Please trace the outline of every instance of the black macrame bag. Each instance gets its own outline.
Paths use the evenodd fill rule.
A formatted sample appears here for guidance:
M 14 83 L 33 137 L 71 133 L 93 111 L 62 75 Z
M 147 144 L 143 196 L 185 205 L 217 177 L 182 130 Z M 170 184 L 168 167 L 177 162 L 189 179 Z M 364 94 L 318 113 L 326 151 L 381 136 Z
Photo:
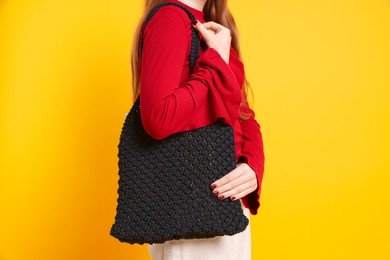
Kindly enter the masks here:
M 122 242 L 144 244 L 162 243 L 169 240 L 180 239 L 191 239 L 208 238 L 225 235 L 231 235 L 244 231 L 250 220 L 245 216 L 239 200 L 232 201 L 228 198 L 220 200 L 213 195 L 209 185 L 229 172 L 236 168 L 235 154 L 234 131 L 232 127 L 219 121 L 204 127 L 188 131 L 173 134 L 162 140 L 157 140 L 148 135 L 143 128 L 140 113 L 140 98 L 139 96 L 127 115 L 120 136 L 120 141 L 118 146 L 119 186 L 115 222 L 110 229 L 110 235 Z M 192 27 L 192 40 L 190 62 L 190 71 L 193 72 L 195 62 L 199 56 L 200 40 L 196 29 Z M 147 17 L 143 27 L 148 23 L 159 8 L 168 5 L 175 5 L 185 10 L 191 20 L 196 18 L 188 9 L 175 2 L 164 2 L 155 6 Z

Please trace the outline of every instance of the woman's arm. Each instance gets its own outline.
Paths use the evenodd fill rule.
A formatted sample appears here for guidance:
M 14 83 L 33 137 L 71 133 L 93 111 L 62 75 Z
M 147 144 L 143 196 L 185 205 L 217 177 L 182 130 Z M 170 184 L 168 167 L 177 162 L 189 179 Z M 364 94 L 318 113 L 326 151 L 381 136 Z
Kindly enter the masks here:
M 244 205 L 250 209 L 251 214 L 256 215 L 257 211 L 260 206 L 261 187 L 264 171 L 264 164 L 265 160 L 263 142 L 262 135 L 259 123 L 255 120 L 255 112 L 246 104 L 244 107 L 244 112 L 252 114 L 252 117 L 246 120 L 240 122 L 241 127 L 242 131 L 242 155 L 238 158 L 238 162 L 242 162 L 246 163 L 253 169 L 256 174 L 257 180 L 258 185 L 256 190 L 242 198 Z
M 260 200 L 261 186 L 264 168 L 264 157 L 262 137 L 260 130 L 260 126 L 254 118 L 254 112 L 246 105 L 245 110 L 252 113 L 253 117 L 241 122 L 240 123 L 242 131 L 242 151 L 238 158 L 236 168 L 217 180 L 210 184 L 213 195 L 218 196 L 218 199 L 224 199 L 229 197 L 232 200 L 242 199 L 244 206 L 250 209 L 251 214 L 256 215 L 259 207 L 260 207 Z
M 233 119 L 238 113 L 233 110 L 238 110 L 241 99 L 240 91 L 233 73 L 221 56 L 212 48 L 208 48 L 201 56 L 195 65 L 194 72 L 186 82 L 181 83 L 182 72 L 187 53 L 189 48 L 191 21 L 186 18 L 187 14 L 180 9 L 170 6 L 165 6 L 158 11 L 145 28 L 140 81 L 141 79 L 141 97 L 140 102 L 142 122 L 146 132 L 154 138 L 160 140 L 174 133 L 190 130 L 211 124 L 221 117 L 223 123 L 232 125 Z

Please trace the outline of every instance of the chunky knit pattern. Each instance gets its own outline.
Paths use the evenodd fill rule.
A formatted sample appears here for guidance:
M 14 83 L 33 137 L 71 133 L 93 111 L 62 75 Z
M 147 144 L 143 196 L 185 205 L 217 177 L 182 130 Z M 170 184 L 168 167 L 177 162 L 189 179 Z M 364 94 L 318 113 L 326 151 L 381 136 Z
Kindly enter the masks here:
M 140 95 L 127 116 L 123 126 L 118 147 L 119 184 L 115 223 L 111 226 L 110 234 L 122 242 L 126 242 L 131 244 L 160 243 L 175 239 L 191 239 L 208 238 L 224 235 L 232 235 L 243 231 L 250 221 L 244 214 L 239 201 L 232 201 L 227 198 L 221 201 L 212 195 L 209 185 L 229 172 L 236 168 L 234 136 L 233 128 L 218 121 L 210 125 L 188 131 L 173 134 L 162 140 L 157 140 L 149 136 L 143 128 L 140 113 Z M 193 37 L 191 49 L 191 72 L 199 55 L 199 36 L 193 27 Z M 186 8 L 174 2 L 166 2 L 156 5 L 146 19 L 144 27 L 160 7 L 167 5 L 176 5 L 184 10 L 192 20 L 194 15 Z

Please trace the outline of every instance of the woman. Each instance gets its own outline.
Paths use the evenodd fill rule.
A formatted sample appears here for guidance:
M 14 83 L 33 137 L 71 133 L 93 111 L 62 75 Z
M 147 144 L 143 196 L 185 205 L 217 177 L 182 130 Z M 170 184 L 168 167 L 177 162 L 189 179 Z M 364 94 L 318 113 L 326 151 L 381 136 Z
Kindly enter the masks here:
M 240 200 L 244 213 L 249 219 L 249 213 L 256 215 L 260 205 L 259 201 L 264 168 L 264 159 L 262 135 L 253 110 L 248 105 L 244 86 L 249 86 L 244 74 L 244 66 L 240 58 L 239 44 L 236 26 L 233 18 L 227 7 L 227 0 L 146 0 L 144 16 L 141 20 L 134 38 L 134 45 L 132 59 L 134 101 L 140 92 L 143 97 L 140 102 L 142 122 L 146 132 L 156 139 L 161 140 L 174 133 L 195 129 L 214 123 L 219 118 L 234 128 L 237 165 L 235 169 L 210 185 L 210 191 L 218 199 Z M 148 248 L 153 260 L 162 259 L 180 259 L 184 260 L 199 259 L 233 259 L 245 260 L 251 258 L 251 245 L 250 224 L 244 231 L 231 236 L 220 236 L 204 239 L 184 239 L 167 241 L 161 244 L 149 244 Z M 193 74 L 189 72 L 189 57 L 191 42 L 191 26 L 195 26 L 201 40 L 200 56 L 196 63 Z M 169 5 L 160 8 L 142 32 L 141 26 L 146 14 L 157 4 L 165 1 L 176 2 L 184 6 L 195 15 L 198 21 L 190 21 L 187 14 L 180 7 Z M 144 34 L 142 53 L 142 61 L 137 60 L 140 33 Z

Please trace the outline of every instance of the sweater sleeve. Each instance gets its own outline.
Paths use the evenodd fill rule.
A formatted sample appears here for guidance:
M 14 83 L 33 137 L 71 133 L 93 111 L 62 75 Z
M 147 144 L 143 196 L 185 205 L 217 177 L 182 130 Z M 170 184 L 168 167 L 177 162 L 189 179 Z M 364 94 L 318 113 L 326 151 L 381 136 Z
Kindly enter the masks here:
M 238 158 L 238 162 L 245 162 L 255 171 L 258 185 L 256 190 L 242 198 L 243 203 L 246 207 L 250 209 L 251 214 L 256 215 L 260 204 L 261 187 L 264 171 L 264 163 L 265 159 L 262 135 L 259 123 L 257 121 L 255 118 L 255 112 L 249 107 L 247 101 L 244 107 L 244 112 L 252 114 L 252 117 L 246 120 L 240 122 L 241 127 L 242 131 L 242 155 Z
M 160 140 L 174 133 L 195 129 L 213 123 L 219 118 L 225 123 L 233 126 L 233 118 L 237 115 L 241 99 L 240 90 L 236 85 L 236 80 L 233 72 L 215 49 L 209 48 L 201 54 L 195 65 L 194 72 L 185 82 L 181 82 L 185 61 L 188 60 L 191 20 L 187 21 L 181 11 L 171 5 L 161 8 L 145 27 L 140 76 L 140 91 L 141 97 L 140 101 L 141 117 L 145 131 L 155 139 Z

